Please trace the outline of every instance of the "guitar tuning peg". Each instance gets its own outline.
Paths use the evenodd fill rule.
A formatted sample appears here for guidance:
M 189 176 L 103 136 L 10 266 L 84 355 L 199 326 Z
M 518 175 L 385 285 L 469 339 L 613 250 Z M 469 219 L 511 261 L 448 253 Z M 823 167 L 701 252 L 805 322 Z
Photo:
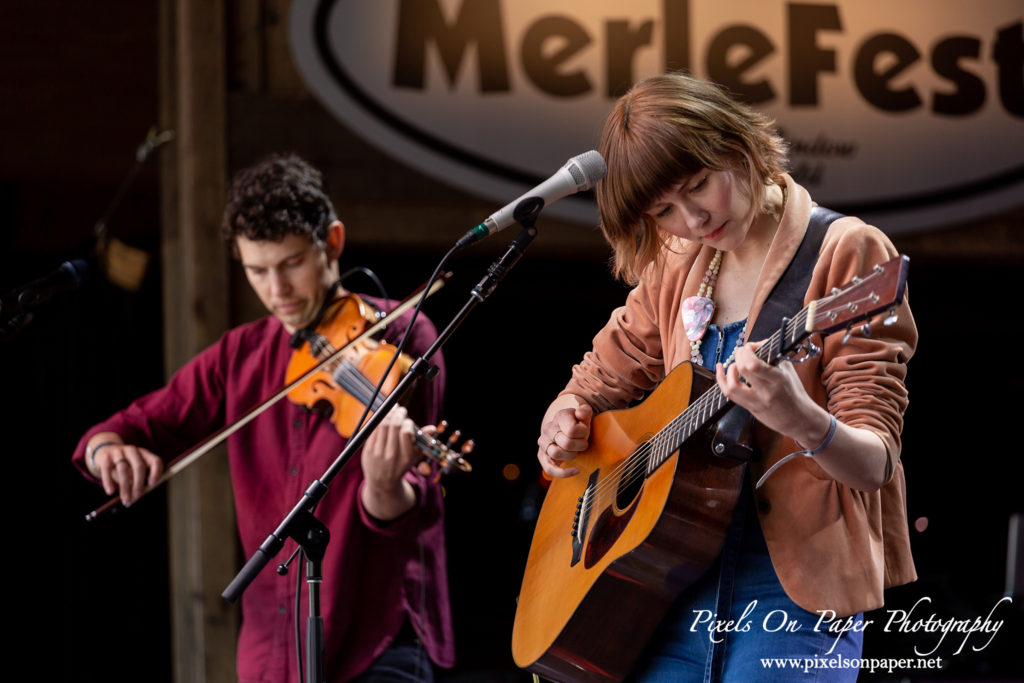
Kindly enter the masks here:
M 865 322 L 861 327 L 861 331 L 862 335 L 866 337 L 870 337 L 872 331 L 871 327 L 870 322 Z
M 890 326 L 894 324 L 898 321 L 898 315 L 895 308 L 891 308 L 886 317 L 883 321 L 883 326 Z
M 822 348 L 813 343 L 813 341 L 808 340 L 807 344 L 806 353 L 806 357 L 810 358 L 814 358 L 820 355 Z
M 448 420 L 442 420 L 436 427 L 436 433 L 435 431 L 436 436 L 440 436 L 448 429 L 449 425 Z
M 851 337 L 852 333 L 852 324 L 847 326 L 846 330 L 842 339 L 842 343 L 844 344 L 848 343 Z

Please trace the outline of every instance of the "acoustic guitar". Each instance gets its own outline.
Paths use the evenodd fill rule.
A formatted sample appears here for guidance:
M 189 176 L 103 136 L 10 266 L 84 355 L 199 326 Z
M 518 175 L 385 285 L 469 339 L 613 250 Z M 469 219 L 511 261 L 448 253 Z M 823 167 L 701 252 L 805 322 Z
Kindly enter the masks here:
M 702 575 L 720 553 L 743 482 L 745 463 L 718 455 L 712 446 L 714 425 L 733 404 L 724 397 L 708 371 L 685 362 L 674 369 L 646 399 L 635 407 L 598 414 L 592 421 L 589 448 L 573 461 L 580 474 L 551 482 L 537 522 L 519 598 L 512 639 L 513 657 L 519 666 L 556 681 L 617 681 L 625 677 L 675 597 Z M 852 334 L 855 325 L 887 310 L 883 325 L 896 322 L 895 308 L 903 299 L 909 258 L 900 255 L 824 298 L 812 302 L 791 319 L 783 319 L 778 330 L 758 348 L 756 355 L 770 364 L 816 356 L 821 350 L 810 337 L 841 331 Z M 866 321 L 857 331 L 869 336 L 871 323 Z

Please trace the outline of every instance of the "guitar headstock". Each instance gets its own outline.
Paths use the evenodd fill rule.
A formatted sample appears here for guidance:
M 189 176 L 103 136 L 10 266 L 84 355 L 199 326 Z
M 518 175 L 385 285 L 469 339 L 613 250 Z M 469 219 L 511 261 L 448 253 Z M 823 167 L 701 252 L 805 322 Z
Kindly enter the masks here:
M 883 311 L 889 311 L 882 323 L 887 326 L 895 323 L 897 319 L 896 308 L 902 301 L 905 291 L 909 260 L 908 256 L 900 255 L 883 264 L 877 265 L 867 274 L 856 277 L 844 288 L 834 288 L 828 296 L 811 302 L 792 319 L 783 318 L 781 327 L 770 339 L 770 343 L 762 345 L 755 353 L 771 365 L 783 360 L 801 362 L 819 355 L 822 350 L 809 339 L 814 334 L 828 335 L 845 327 L 846 331 L 843 342 L 847 341 L 854 330 L 854 325 Z M 870 322 L 865 322 L 859 329 L 864 336 L 871 336 Z
M 848 285 L 841 289 L 837 288 L 828 296 L 813 302 L 807 307 L 807 316 L 804 330 L 807 335 L 818 333 L 826 335 L 844 328 L 850 331 L 854 324 L 884 311 L 890 312 L 882 323 L 889 326 L 896 321 L 895 308 L 903 301 L 910 258 L 900 255 L 883 264 L 877 265 L 866 275 L 854 278 Z M 865 333 L 870 334 L 870 325 L 866 323 Z
M 475 442 L 471 439 L 463 440 L 462 432 L 457 429 L 445 438 L 449 425 L 447 421 L 441 420 L 434 435 L 430 435 L 418 429 L 415 436 L 416 444 L 427 457 L 417 466 L 417 470 L 424 476 L 432 476 L 436 482 L 442 474 L 448 474 L 453 468 L 468 472 L 472 470 L 471 464 L 465 459 L 475 448 Z

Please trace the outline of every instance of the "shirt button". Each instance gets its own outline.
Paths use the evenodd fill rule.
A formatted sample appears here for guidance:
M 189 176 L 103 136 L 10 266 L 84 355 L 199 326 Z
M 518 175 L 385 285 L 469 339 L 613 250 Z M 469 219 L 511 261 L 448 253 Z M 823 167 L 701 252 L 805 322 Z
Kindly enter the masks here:
M 290 469 L 290 474 L 293 475 L 293 476 L 298 474 L 298 472 L 297 468 L 294 467 Z
M 296 429 L 301 429 L 303 426 L 303 420 L 300 418 L 296 418 L 293 423 L 293 427 Z
M 286 607 L 282 605 L 281 604 L 278 608 L 279 613 L 281 614 L 285 614 L 286 612 Z

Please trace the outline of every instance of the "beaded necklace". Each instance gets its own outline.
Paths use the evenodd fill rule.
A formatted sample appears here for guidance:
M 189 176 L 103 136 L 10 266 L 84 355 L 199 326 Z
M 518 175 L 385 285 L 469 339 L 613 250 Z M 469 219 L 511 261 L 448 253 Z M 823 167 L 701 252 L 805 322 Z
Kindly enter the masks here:
M 681 314 L 686 334 L 690 342 L 691 354 L 691 363 L 703 367 L 702 357 L 700 351 L 702 339 L 714 314 L 715 304 L 712 297 L 722 260 L 722 251 L 717 249 L 705 273 L 696 296 L 687 297 L 682 304 Z M 736 349 L 743 345 L 746 332 L 746 323 L 739 335 L 737 343 L 723 365 L 728 367 L 734 359 Z

